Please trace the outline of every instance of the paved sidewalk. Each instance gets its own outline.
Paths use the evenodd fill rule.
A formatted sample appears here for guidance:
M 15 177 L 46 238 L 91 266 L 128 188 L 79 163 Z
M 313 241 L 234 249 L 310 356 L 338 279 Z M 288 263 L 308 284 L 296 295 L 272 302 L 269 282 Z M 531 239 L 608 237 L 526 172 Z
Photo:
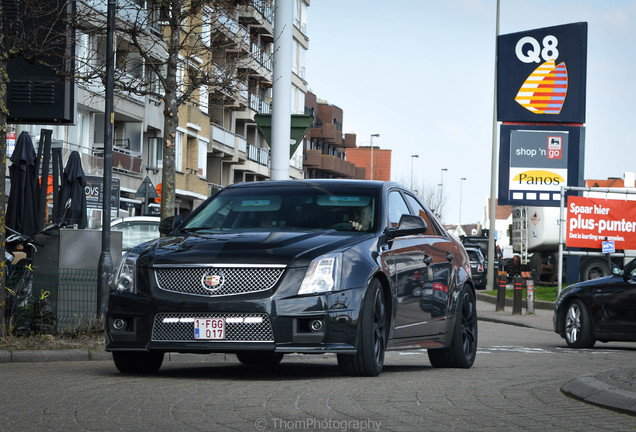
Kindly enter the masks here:
M 554 304 L 550 302 L 535 302 L 535 313 L 528 315 L 526 312 L 526 307 L 524 302 L 521 315 L 512 315 L 512 300 L 507 301 L 504 311 L 496 312 L 496 296 L 477 292 L 477 308 L 479 320 L 539 329 L 549 331 L 553 331 L 553 325 L 552 321 Z
M 561 386 L 561 391 L 577 399 L 600 406 L 636 415 L 636 367 L 632 368 L 612 369 L 578 377 Z M 521 315 L 512 315 L 512 302 L 508 302 L 504 311 L 496 311 L 496 297 L 477 292 L 477 311 L 479 320 L 531 328 L 549 331 L 553 331 L 553 303 L 547 302 L 535 302 L 535 313 L 528 315 L 524 304 Z

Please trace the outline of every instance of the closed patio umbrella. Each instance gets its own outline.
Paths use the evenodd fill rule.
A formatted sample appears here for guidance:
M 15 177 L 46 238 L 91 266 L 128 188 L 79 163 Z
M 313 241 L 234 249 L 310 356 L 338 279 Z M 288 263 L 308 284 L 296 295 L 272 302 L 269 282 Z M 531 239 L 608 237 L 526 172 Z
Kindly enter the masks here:
M 81 229 L 86 228 L 88 224 L 85 189 L 86 181 L 85 175 L 82 167 L 80 154 L 76 151 L 72 151 L 64 171 L 60 192 L 59 199 L 60 206 L 57 210 L 57 220 L 70 225 L 76 225 Z M 71 207 L 65 210 L 65 204 L 70 197 L 71 203 Z
M 10 159 L 12 163 L 9 169 L 10 173 L 10 195 L 7 205 L 6 222 L 6 226 L 26 235 L 31 235 L 41 230 L 43 222 L 38 220 L 37 213 L 37 190 L 36 155 L 30 135 L 24 130 L 19 136 L 17 140 L 15 149 Z

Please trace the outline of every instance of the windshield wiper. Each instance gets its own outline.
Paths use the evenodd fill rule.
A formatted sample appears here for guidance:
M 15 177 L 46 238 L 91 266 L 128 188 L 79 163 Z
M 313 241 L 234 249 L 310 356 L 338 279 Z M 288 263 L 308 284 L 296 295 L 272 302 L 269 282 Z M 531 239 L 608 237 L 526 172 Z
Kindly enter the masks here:
M 187 228 L 182 228 L 177 231 L 182 232 L 195 232 L 209 230 L 211 229 L 208 227 L 185 227 Z

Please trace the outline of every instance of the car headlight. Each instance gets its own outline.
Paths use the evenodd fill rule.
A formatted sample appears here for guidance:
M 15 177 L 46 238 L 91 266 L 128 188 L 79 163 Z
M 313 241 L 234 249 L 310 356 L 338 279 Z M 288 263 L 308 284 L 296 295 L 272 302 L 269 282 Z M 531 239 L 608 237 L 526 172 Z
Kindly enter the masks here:
M 135 283 L 136 263 L 138 256 L 137 254 L 128 253 L 123 256 L 118 268 L 114 272 L 110 279 L 109 284 L 111 290 L 123 292 L 136 293 Z
M 333 291 L 339 290 L 342 254 L 332 254 L 319 257 L 311 262 L 299 289 L 299 294 L 309 294 Z

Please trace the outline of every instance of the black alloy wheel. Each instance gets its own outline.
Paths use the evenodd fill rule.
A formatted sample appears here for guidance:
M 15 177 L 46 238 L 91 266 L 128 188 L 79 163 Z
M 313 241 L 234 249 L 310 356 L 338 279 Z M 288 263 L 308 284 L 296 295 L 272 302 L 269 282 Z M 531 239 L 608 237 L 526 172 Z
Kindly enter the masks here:
M 450 345 L 445 348 L 427 350 L 429 359 L 433 367 L 440 368 L 470 368 L 473 364 L 476 358 L 478 334 L 478 330 L 475 295 L 470 287 L 464 286 L 460 294 L 459 301 L 457 308 L 453 336 Z
M 574 299 L 568 307 L 563 319 L 563 326 L 567 345 L 572 348 L 590 348 L 594 346 L 595 342 L 592 332 L 592 328 L 590 316 L 586 307 L 582 301 L 578 299 Z
M 364 298 L 359 329 L 359 338 L 358 351 L 355 355 L 347 354 L 338 354 L 338 364 L 342 373 L 346 375 L 357 376 L 376 376 L 380 374 L 383 368 L 388 331 L 386 307 L 386 302 L 381 283 L 378 279 L 373 279 Z

